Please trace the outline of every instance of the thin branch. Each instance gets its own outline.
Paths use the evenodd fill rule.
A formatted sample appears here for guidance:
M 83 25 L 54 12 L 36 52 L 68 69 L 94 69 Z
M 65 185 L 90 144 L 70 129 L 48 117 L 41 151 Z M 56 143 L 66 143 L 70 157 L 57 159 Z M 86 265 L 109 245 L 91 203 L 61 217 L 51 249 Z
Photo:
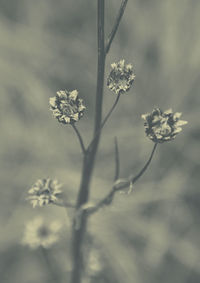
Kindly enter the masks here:
M 57 271 L 55 267 L 55 264 L 52 264 L 50 259 L 49 256 L 48 252 L 45 248 L 41 247 L 40 250 L 42 254 L 45 261 L 45 263 L 49 272 L 50 272 L 49 276 L 50 282 L 55 283 L 59 283 L 60 281 L 60 276 L 59 276 Z
M 104 25 L 104 0 L 98 0 L 98 57 L 97 84 L 96 91 L 95 120 L 94 131 L 94 135 L 95 137 L 97 133 L 100 134 L 99 129 L 101 128 L 102 118 L 102 112 L 103 96 L 104 82 L 105 62 L 105 54 Z
M 113 187 L 112 190 L 101 200 L 93 207 L 88 209 L 87 212 L 90 215 L 96 212 L 101 208 L 104 206 L 111 204 L 114 197 L 114 195 L 116 191 Z
M 75 208 L 76 206 L 77 205 L 70 203 L 66 202 L 62 201 L 64 202 L 55 202 L 54 200 L 53 204 L 57 206 L 68 208 Z
M 117 104 L 119 100 L 121 94 L 119 93 L 117 96 L 117 97 L 114 103 L 111 108 L 108 112 L 107 114 L 103 120 L 101 124 L 101 126 L 91 142 L 88 147 L 88 151 L 89 150 L 97 137 L 100 133 L 107 121 L 111 115 Z
M 147 169 L 152 159 L 157 146 L 157 143 L 155 143 L 153 149 L 149 158 L 147 162 L 140 172 L 134 177 L 130 180 L 133 185 L 144 173 Z
M 121 94 L 119 92 L 117 96 L 117 97 L 113 105 L 104 119 L 101 125 L 101 129 L 102 129 L 110 116 L 115 108 L 119 100 Z
M 144 173 L 148 167 L 152 159 L 156 149 L 157 145 L 157 143 L 155 143 L 153 149 L 149 158 L 145 165 L 142 169 L 135 177 L 131 177 L 128 179 L 118 179 L 114 184 L 110 192 L 91 209 L 88 209 L 88 214 L 92 214 L 99 210 L 103 206 L 111 204 L 112 200 L 113 201 L 115 193 L 118 191 L 120 191 L 128 187 L 132 187 L 132 186 Z
M 128 0 L 123 0 L 120 7 L 118 14 L 116 18 L 115 23 L 111 32 L 108 38 L 107 44 L 106 45 L 105 52 L 107 55 L 110 49 L 111 45 L 116 33 L 119 26 L 119 24 L 124 13 Z
M 80 133 L 76 127 L 74 123 L 72 124 L 71 124 L 79 140 L 80 144 L 83 154 L 85 154 L 86 151 L 85 148 L 83 141 L 83 140 Z
M 119 177 L 120 167 L 119 152 L 117 138 L 116 136 L 114 141 L 115 149 L 115 172 L 114 181 L 116 181 Z

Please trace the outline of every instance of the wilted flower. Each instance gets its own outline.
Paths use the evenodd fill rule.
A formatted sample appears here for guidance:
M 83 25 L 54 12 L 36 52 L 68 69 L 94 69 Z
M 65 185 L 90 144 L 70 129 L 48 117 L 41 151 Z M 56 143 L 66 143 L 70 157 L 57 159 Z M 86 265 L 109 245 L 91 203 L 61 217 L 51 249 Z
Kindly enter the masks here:
M 30 200 L 30 202 L 33 206 L 34 207 L 39 206 L 43 206 L 48 204 L 53 203 L 57 201 L 59 196 L 62 192 L 59 188 L 63 185 L 59 184 L 58 185 L 58 181 L 47 178 L 48 179 L 38 179 L 34 185 L 30 188 L 28 192 L 31 195 L 26 199 Z
M 46 248 L 50 248 L 53 244 L 57 242 L 59 238 L 59 233 L 61 229 L 61 224 L 59 221 L 55 221 L 48 223 L 41 217 L 37 217 L 31 221 L 26 224 L 24 235 L 22 240 L 22 244 L 24 245 L 28 245 L 30 248 L 35 249 L 41 246 L 41 247 Z
M 156 143 L 162 143 L 166 141 L 169 141 L 175 138 L 178 133 L 182 131 L 181 125 L 182 126 L 188 123 L 186 122 L 188 121 L 180 120 L 182 113 L 178 112 L 173 113 L 171 109 L 167 110 L 163 112 L 159 108 L 155 108 L 151 113 L 143 114 L 142 117 L 145 121 L 144 125 L 146 134 L 150 139 Z
M 78 91 L 76 90 L 70 91 L 72 92 L 65 90 L 61 90 L 57 92 L 55 97 L 51 97 L 49 101 L 50 105 L 50 110 L 52 110 L 53 114 L 54 117 L 58 119 L 58 121 L 64 124 L 72 124 L 78 121 L 83 115 L 84 111 L 86 107 L 83 104 L 83 100 L 78 97 Z
M 111 64 L 111 71 L 108 77 L 107 81 L 107 85 L 110 90 L 117 94 L 121 94 L 127 92 L 130 88 L 134 81 L 135 77 L 135 76 L 133 72 L 133 66 L 130 64 L 125 65 L 125 60 L 121 60 L 117 63 L 115 63 Z

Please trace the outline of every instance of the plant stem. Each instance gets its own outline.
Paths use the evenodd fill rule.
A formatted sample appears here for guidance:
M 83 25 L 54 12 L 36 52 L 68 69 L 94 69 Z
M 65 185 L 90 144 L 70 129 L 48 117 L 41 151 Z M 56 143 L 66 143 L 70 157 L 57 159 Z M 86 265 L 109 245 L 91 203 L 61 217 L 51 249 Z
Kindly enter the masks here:
M 115 108 L 118 102 L 120 97 L 120 92 L 117 96 L 117 97 L 113 105 L 104 119 L 101 125 L 101 129 L 102 129 L 110 116 Z
M 114 181 L 116 181 L 119 177 L 120 167 L 119 152 L 117 138 L 116 136 L 114 141 L 115 147 L 115 172 Z
M 108 42 L 107 42 L 105 50 L 105 52 L 107 55 L 110 49 L 111 45 L 116 33 L 119 26 L 119 24 L 124 13 L 128 0 L 123 0 L 120 7 L 118 14 L 116 18 L 115 23 L 111 32 L 108 38 Z
M 82 177 L 79 191 L 77 199 L 76 210 L 77 208 L 77 212 L 81 206 L 88 201 L 89 195 L 89 189 L 93 170 L 94 164 L 99 142 L 100 137 L 100 133 L 99 129 L 101 128 L 102 112 L 103 93 L 104 77 L 105 60 L 104 41 L 104 0 L 98 0 L 98 7 L 97 11 L 98 15 L 97 19 L 98 31 L 98 56 L 97 79 L 96 97 L 95 114 L 95 121 L 93 137 L 97 136 L 92 144 L 91 148 L 85 152 L 83 162 Z M 82 213 L 80 217 L 80 225 L 77 230 L 75 226 L 75 222 L 73 226 L 72 242 L 72 251 L 73 267 L 71 279 L 71 283 L 80 283 L 81 281 L 83 265 L 83 260 L 82 247 L 87 224 L 87 213 Z
M 108 119 L 112 113 L 116 106 L 119 100 L 121 94 L 119 93 L 117 96 L 117 97 L 114 103 L 109 111 L 103 120 L 101 124 L 101 126 L 97 132 L 96 133 L 93 139 L 89 145 L 88 148 L 89 150 L 90 148 L 94 142 L 98 135 L 100 133 Z
M 150 156 L 148 160 L 144 166 L 141 170 L 136 176 L 131 179 L 131 183 L 133 184 L 141 177 L 148 167 L 153 157 L 155 151 L 158 144 L 156 143 L 155 143 L 152 151 Z
M 133 185 L 144 173 L 147 169 L 150 164 L 156 149 L 157 145 L 157 143 L 155 143 L 152 151 L 150 156 L 148 160 L 144 166 L 140 171 L 135 177 L 131 177 L 128 179 L 122 179 L 121 183 L 118 184 L 118 187 L 115 187 L 115 183 L 113 186 L 110 192 L 101 200 L 96 204 L 96 206 L 88 211 L 89 214 L 92 214 L 96 212 L 102 207 L 106 205 L 108 205 L 113 201 L 115 193 L 118 191 L 122 190 L 127 187 L 130 187 L 130 185 Z
M 75 125 L 76 124 L 71 124 L 74 130 L 75 131 L 80 143 L 80 145 L 83 153 L 84 155 L 86 151 L 85 148 L 82 137 L 81 136 L 81 135 Z
M 58 283 L 60 282 L 60 278 L 57 271 L 55 267 L 51 262 L 49 258 L 49 256 L 48 252 L 45 248 L 41 247 L 40 250 L 42 254 L 45 261 L 46 267 L 47 265 L 48 272 L 50 272 L 49 276 L 50 282 L 54 283 Z

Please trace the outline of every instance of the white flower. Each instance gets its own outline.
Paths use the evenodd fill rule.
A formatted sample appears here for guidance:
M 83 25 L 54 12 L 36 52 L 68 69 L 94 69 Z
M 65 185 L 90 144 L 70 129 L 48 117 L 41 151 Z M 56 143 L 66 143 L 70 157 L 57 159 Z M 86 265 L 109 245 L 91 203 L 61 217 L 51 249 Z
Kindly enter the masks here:
M 53 203 L 57 201 L 59 196 L 62 192 L 59 187 L 63 186 L 57 182 L 59 181 L 46 178 L 48 179 L 38 179 L 34 185 L 30 188 L 28 192 L 31 195 L 27 198 L 33 206 L 34 207 L 39 206 L 43 206 L 48 204 Z
M 41 217 L 37 217 L 31 221 L 26 224 L 24 235 L 22 240 L 22 244 L 24 245 L 28 245 L 31 249 L 35 249 L 41 246 L 41 247 L 45 248 L 49 248 L 55 243 L 59 240 L 59 233 L 61 229 L 61 223 L 57 221 L 55 221 L 48 223 Z

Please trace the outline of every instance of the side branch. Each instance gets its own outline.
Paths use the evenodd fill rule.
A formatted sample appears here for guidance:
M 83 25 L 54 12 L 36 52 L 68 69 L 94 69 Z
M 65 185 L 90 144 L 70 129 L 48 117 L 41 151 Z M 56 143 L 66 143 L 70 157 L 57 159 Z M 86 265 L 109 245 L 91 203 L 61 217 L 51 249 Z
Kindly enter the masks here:
M 80 133 L 76 127 L 75 124 L 71 124 L 79 140 L 80 144 L 83 154 L 85 154 L 86 151 L 85 148 L 83 141 L 83 140 Z
M 111 115 L 117 104 L 119 100 L 121 94 L 119 93 L 117 96 L 117 97 L 114 103 L 109 111 L 102 122 L 100 127 L 98 131 L 96 133 L 93 139 L 89 145 L 88 147 L 88 151 L 90 149 L 92 145 L 95 141 L 103 128 L 105 124 Z
M 101 125 L 101 129 L 102 129 L 110 116 L 115 108 L 118 102 L 120 97 L 120 92 L 117 96 L 117 97 L 113 105 L 104 119 Z
M 99 134 L 99 129 L 101 128 L 102 114 L 103 93 L 104 81 L 105 58 L 105 54 L 104 31 L 104 0 L 98 0 L 98 62 L 97 79 L 96 96 L 95 115 L 94 136 L 94 138 L 98 132 Z M 97 145 L 98 144 L 98 140 L 96 140 Z
M 156 143 L 155 142 L 153 149 L 149 158 L 147 162 L 140 172 L 134 177 L 130 180 L 133 185 L 143 174 L 147 169 L 153 157 L 155 151 L 158 144 Z
M 111 45 L 116 33 L 119 26 L 119 24 L 124 13 L 128 0 L 123 0 L 120 7 L 118 14 L 116 18 L 115 23 L 111 32 L 108 38 L 107 44 L 106 45 L 105 52 L 107 55 L 110 49 Z
M 76 206 L 77 205 L 68 202 L 62 201 L 64 202 L 53 202 L 52 204 L 60 207 L 71 208 L 75 208 Z
M 99 210 L 103 206 L 111 204 L 112 200 L 113 201 L 115 193 L 118 191 L 120 191 L 128 187 L 131 189 L 132 189 L 133 184 L 142 176 L 150 164 L 154 154 L 157 146 L 157 143 L 155 143 L 153 149 L 149 158 L 145 165 L 138 174 L 134 177 L 129 177 L 129 179 L 118 179 L 114 184 L 110 192 L 92 208 L 88 209 L 88 214 L 92 214 Z

